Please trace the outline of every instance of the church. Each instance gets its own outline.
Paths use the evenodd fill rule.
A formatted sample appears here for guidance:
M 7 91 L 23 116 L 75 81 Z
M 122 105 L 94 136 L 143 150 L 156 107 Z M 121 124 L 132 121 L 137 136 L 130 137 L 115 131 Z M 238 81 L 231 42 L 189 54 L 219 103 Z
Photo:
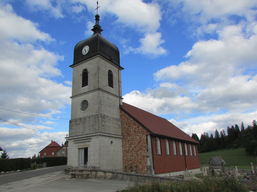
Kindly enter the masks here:
M 102 29 L 99 23 L 100 17 L 97 13 L 95 16 L 95 24 L 92 29 L 93 35 L 86 39 L 77 43 L 74 49 L 74 57 L 73 64 L 70 66 L 73 70 L 71 105 L 71 118 L 69 126 L 69 135 L 67 138 L 69 143 L 68 152 L 68 166 L 76 167 L 85 166 L 96 166 L 100 169 L 127 172 L 135 172 L 141 174 L 158 175 L 162 176 L 183 174 L 185 171 L 194 172 L 198 172 L 200 167 L 199 162 L 197 147 L 198 142 L 193 139 L 174 125 L 165 119 L 123 102 L 122 101 L 121 76 L 121 70 L 119 49 L 116 46 L 101 35 Z

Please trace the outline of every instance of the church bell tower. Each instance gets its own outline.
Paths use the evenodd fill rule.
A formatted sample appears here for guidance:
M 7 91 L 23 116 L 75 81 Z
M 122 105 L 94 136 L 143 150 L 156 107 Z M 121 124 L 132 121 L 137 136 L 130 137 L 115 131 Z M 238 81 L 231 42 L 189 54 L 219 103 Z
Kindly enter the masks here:
M 98 166 L 102 169 L 113 170 L 122 170 L 122 144 L 121 125 L 119 107 L 121 103 L 121 70 L 123 69 L 120 65 L 119 51 L 117 47 L 106 39 L 101 35 L 102 29 L 99 23 L 100 17 L 97 13 L 95 16 L 95 24 L 92 29 L 93 35 L 86 39 L 77 43 L 74 49 L 74 60 L 72 65 L 70 66 L 73 70 L 71 105 L 71 118 L 69 128 L 69 135 L 68 139 L 69 143 L 68 152 L 68 165 L 75 167 L 88 165 L 89 166 Z

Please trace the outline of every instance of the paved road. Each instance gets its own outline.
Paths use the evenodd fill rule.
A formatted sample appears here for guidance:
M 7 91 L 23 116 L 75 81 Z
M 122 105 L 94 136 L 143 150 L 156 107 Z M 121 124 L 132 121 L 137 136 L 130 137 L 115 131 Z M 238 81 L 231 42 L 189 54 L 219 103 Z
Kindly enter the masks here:
M 39 176 L 55 172 L 59 171 L 63 171 L 67 166 L 68 165 L 64 165 L 60 166 L 50 167 L 44 168 L 28 171 L 16 173 L 13 173 L 4 175 L 0 175 L 0 186 L 6 184 L 13 182 L 14 182 L 26 179 L 30 179 L 30 178 Z
M 64 174 L 63 169 L 64 171 L 65 166 L 57 166 L 59 167 L 48 168 L 31 171 L 0 176 L 0 182 L 5 184 L 0 184 L 0 192 L 25 192 L 23 191 L 30 192 L 116 192 L 117 190 L 121 190 L 133 185 L 135 183 L 122 180 L 115 180 L 93 179 L 71 179 L 69 175 Z

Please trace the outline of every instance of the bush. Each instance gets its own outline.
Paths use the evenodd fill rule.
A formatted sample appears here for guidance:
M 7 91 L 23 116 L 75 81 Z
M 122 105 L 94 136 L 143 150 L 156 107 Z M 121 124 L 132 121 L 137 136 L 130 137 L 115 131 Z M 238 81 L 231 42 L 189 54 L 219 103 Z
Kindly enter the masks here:
M 32 168 L 32 164 L 40 164 L 47 163 L 47 167 L 55 166 L 60 165 L 66 165 L 67 163 L 67 157 L 47 157 L 43 158 L 39 158 L 35 159 L 25 158 L 7 159 L 0 159 L 0 172 L 14 171 L 18 170 L 22 170 Z M 37 167 L 33 166 L 34 169 Z
M 38 167 L 36 163 L 32 163 L 34 164 L 31 164 L 31 169 L 36 169 Z
M 4 172 L 11 171 L 21 170 L 30 168 L 31 164 L 31 159 L 29 158 L 19 158 L 15 159 L 0 159 L 0 172 Z
M 47 163 L 47 167 L 55 166 L 60 165 L 66 165 L 67 163 L 67 157 L 45 157 L 43 158 L 31 159 L 31 163 L 41 164 L 46 163 Z
M 245 185 L 242 184 L 238 181 L 232 178 L 212 178 L 206 177 L 201 180 L 193 180 L 189 182 L 183 181 L 175 182 L 166 182 L 165 184 L 157 183 L 153 183 L 150 185 L 136 185 L 127 189 L 123 190 L 120 191 L 122 192 L 140 192 L 138 191 L 146 192 L 150 191 L 157 192 L 206 192 L 246 192 L 248 191 Z

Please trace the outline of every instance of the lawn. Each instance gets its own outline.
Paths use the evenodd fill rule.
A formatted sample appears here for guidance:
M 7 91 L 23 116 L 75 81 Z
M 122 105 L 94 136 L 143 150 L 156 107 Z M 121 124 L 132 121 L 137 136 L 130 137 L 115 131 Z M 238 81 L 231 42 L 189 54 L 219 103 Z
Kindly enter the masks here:
M 215 151 L 204 153 L 199 153 L 199 157 L 200 165 L 208 165 L 209 163 L 210 158 L 216 156 L 220 156 L 225 160 L 226 164 L 225 166 L 234 167 L 234 166 L 238 166 L 238 168 L 245 169 L 250 169 L 250 163 L 252 162 L 256 168 L 257 164 L 257 158 L 253 156 L 250 156 L 246 153 L 244 148 L 238 148 L 236 149 L 227 149 Z

